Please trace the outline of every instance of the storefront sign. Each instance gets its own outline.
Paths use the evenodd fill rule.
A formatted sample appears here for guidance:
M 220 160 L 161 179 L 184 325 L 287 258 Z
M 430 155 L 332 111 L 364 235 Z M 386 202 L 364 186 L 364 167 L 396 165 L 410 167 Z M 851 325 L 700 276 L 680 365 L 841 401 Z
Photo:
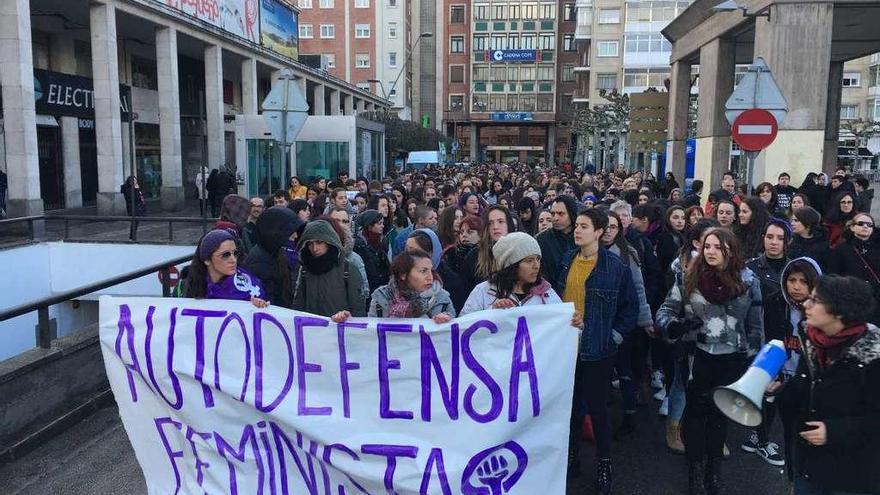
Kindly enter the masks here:
M 570 303 L 476 312 L 440 325 L 429 319 L 353 318 L 343 323 L 273 305 L 262 310 L 242 301 L 166 298 L 113 298 L 103 295 L 99 303 L 100 341 L 107 373 L 126 432 L 143 471 L 148 494 L 367 494 L 508 495 L 565 492 L 565 474 L 574 374 L 579 333 L 569 326 L 575 308 Z
M 35 69 L 34 74 L 34 88 L 35 108 L 37 114 L 60 116 L 72 116 L 87 119 L 95 119 L 93 86 L 92 79 L 79 76 Z M 122 121 L 128 121 L 130 116 L 131 91 L 129 86 L 120 84 L 120 110 Z
M 537 50 L 491 50 L 487 52 L 487 61 L 492 62 L 533 62 L 537 61 Z
M 258 24 L 258 0 L 164 0 L 165 5 L 197 19 L 206 22 L 227 32 L 255 43 L 259 41 Z
M 533 121 L 533 113 L 529 112 L 493 112 L 491 115 L 491 121 Z
M 261 44 L 267 48 L 292 59 L 298 59 L 298 25 L 297 14 L 291 9 L 277 0 L 261 0 L 260 21 L 260 34 Z

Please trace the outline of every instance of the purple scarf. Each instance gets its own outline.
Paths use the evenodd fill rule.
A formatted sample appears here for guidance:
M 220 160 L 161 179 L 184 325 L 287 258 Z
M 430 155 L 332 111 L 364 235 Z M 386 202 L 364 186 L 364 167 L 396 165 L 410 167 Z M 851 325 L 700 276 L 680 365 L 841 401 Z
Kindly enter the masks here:
M 261 299 L 265 299 L 266 295 L 261 283 L 256 277 L 239 267 L 234 275 L 222 277 L 216 284 L 212 282 L 209 275 L 206 275 L 207 278 L 206 299 L 217 299 L 249 301 L 253 295 Z

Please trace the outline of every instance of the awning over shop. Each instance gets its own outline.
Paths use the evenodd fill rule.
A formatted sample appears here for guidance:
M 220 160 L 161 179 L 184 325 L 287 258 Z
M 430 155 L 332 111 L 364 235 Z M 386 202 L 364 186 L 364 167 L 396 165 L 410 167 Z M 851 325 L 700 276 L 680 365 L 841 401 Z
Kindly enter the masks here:
M 863 159 L 872 159 L 874 156 L 867 148 L 863 147 L 838 147 L 838 158 Z

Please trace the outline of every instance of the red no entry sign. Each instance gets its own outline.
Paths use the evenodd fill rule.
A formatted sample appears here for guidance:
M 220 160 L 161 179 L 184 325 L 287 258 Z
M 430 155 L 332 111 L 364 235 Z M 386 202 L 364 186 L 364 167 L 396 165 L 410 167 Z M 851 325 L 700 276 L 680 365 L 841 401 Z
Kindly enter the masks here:
M 778 126 L 775 118 L 771 113 L 766 110 L 760 109 L 751 109 L 745 111 L 736 118 L 732 127 L 732 136 L 734 140 L 743 150 L 750 151 L 760 151 L 768 147 L 774 140 L 778 131 Z

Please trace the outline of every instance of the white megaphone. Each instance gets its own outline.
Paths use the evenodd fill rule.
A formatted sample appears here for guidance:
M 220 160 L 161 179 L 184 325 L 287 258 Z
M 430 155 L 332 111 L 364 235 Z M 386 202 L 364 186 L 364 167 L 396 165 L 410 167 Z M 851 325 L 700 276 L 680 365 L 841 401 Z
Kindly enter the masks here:
M 716 388 L 713 393 L 713 399 L 715 404 L 723 414 L 735 422 L 748 427 L 758 426 L 762 421 L 762 403 L 766 388 L 776 377 L 787 359 L 787 355 L 782 340 L 772 340 L 763 347 L 746 372 L 740 379 L 729 385 Z

